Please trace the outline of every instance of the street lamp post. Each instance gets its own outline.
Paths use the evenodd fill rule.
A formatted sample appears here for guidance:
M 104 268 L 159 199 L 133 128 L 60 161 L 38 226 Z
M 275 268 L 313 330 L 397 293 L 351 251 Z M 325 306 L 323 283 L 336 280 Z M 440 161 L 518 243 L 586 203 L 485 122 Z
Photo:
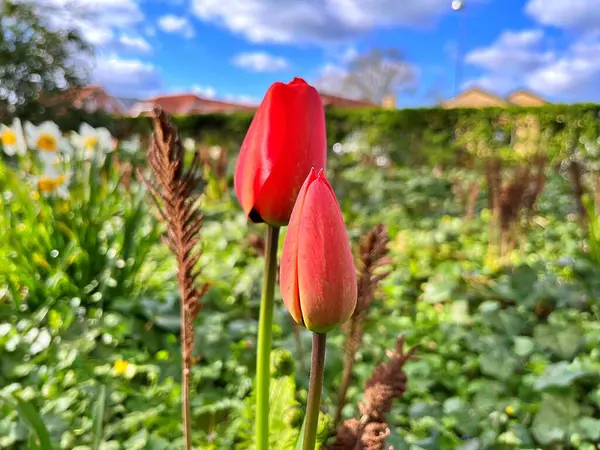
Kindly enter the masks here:
M 464 39 L 465 30 L 464 15 L 463 11 L 465 7 L 465 0 L 452 0 L 451 6 L 453 10 L 459 14 L 458 21 L 458 33 L 456 49 L 456 56 L 454 80 L 454 88 L 455 94 L 456 96 L 459 92 L 462 74 L 463 43 Z

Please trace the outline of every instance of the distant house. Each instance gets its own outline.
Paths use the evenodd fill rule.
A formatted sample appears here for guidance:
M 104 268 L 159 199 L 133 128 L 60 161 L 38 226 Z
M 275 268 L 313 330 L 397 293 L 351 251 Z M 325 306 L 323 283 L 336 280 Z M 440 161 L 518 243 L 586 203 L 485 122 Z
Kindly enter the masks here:
M 99 111 L 120 116 L 127 115 L 128 111 L 127 107 L 118 99 L 110 95 L 102 86 L 92 85 L 81 88 L 75 88 L 67 90 L 64 95 L 64 99 L 69 101 L 74 108 L 79 109 L 83 109 L 90 113 Z
M 165 95 L 153 97 L 136 103 L 132 105 L 129 111 L 131 116 L 136 116 L 148 114 L 152 111 L 155 105 L 161 107 L 167 114 L 174 115 L 186 115 L 216 113 L 230 113 L 244 111 L 254 111 L 256 106 L 213 100 L 200 97 L 195 94 L 175 94 L 173 95 Z
M 252 112 L 257 109 L 257 105 L 237 103 L 204 98 L 192 93 L 161 95 L 142 100 L 129 98 L 119 98 L 111 95 L 102 87 L 93 85 L 81 88 L 75 88 L 67 90 L 55 99 L 69 104 L 78 109 L 84 109 L 89 112 L 101 111 L 120 116 L 129 116 L 136 117 L 150 114 L 155 106 L 161 107 L 168 115 L 187 115 L 216 113 L 227 114 L 237 112 Z M 375 108 L 380 106 L 368 101 L 351 99 L 325 93 L 320 93 L 324 107 L 329 108 L 333 107 L 346 109 Z M 395 108 L 395 100 L 390 97 L 384 107 Z
M 464 91 L 456 96 L 442 103 L 442 107 L 446 109 L 461 108 L 474 108 L 497 107 L 522 106 L 524 107 L 541 106 L 548 104 L 546 100 L 528 91 L 522 90 L 514 91 L 505 98 L 501 97 L 481 88 L 474 87 Z
M 508 102 L 512 104 L 525 107 L 529 107 L 542 106 L 549 104 L 549 102 L 534 94 L 528 91 L 522 90 L 518 90 L 511 93 L 507 98 Z

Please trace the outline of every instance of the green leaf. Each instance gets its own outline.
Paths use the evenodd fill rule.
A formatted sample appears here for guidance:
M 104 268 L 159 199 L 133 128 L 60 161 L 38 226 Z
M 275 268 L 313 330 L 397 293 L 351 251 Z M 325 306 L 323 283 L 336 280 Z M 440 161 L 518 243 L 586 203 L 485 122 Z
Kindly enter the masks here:
M 487 341 L 480 356 L 480 363 L 482 372 L 486 374 L 505 381 L 510 379 L 513 376 L 518 365 L 518 362 L 504 343 L 502 339 L 493 339 L 488 341 Z
M 574 380 L 592 373 L 594 373 L 580 366 L 582 365 L 578 363 L 569 364 L 566 360 L 561 362 L 548 366 L 542 375 L 535 380 L 533 388 L 539 391 L 552 387 L 565 387 L 571 385 Z
M 303 420 L 296 445 L 295 450 L 303 450 L 304 437 L 304 433 L 306 422 L 306 415 L 304 419 L 305 420 Z
M 578 422 L 578 428 L 583 436 L 588 439 L 593 440 L 597 440 L 600 436 L 600 419 L 596 419 L 589 417 L 582 417 Z
M 523 336 L 516 336 L 514 339 L 514 351 L 518 356 L 523 357 L 527 356 L 534 350 L 535 346 L 534 342 L 531 338 Z
M 99 450 L 101 444 L 103 440 L 103 431 L 104 417 L 106 398 L 106 386 L 102 385 L 99 392 L 97 401 L 94 407 L 93 418 L 93 439 L 92 450 Z
M 458 280 L 456 279 L 446 277 L 438 274 L 430 279 L 425 286 L 422 296 L 423 301 L 434 304 L 443 302 L 451 299 L 454 291 L 458 284 Z
M 6 402 L 10 405 L 18 412 L 19 416 L 35 434 L 39 443 L 38 448 L 41 450 L 54 450 L 49 433 L 41 417 L 34 406 L 30 403 L 22 400 L 16 396 L 9 399 L 10 398 L 3 397 Z
M 582 342 L 581 330 L 577 326 L 573 325 L 563 327 L 556 325 L 541 324 L 535 327 L 534 332 L 534 340 L 543 348 L 551 351 L 561 358 L 567 360 L 571 360 L 576 354 Z
M 519 335 L 523 330 L 525 326 L 525 322 L 518 314 L 516 310 L 510 309 L 511 310 L 489 311 L 484 311 L 482 315 L 486 323 L 496 330 L 503 333 L 507 336 L 512 336 Z
M 146 448 L 149 439 L 148 432 L 144 428 L 134 435 L 124 443 L 124 447 L 130 450 L 141 450 Z
M 572 396 L 545 394 L 538 412 L 535 417 L 532 426 L 532 432 L 537 441 L 546 446 L 555 442 L 565 442 L 571 434 L 575 431 L 576 421 L 580 414 L 580 407 L 576 401 Z

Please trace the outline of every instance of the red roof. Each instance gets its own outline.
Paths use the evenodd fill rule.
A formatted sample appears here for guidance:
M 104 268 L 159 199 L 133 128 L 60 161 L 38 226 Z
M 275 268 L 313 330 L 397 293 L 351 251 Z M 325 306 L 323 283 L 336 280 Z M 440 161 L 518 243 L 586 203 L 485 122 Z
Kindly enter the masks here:
M 120 100 L 112 96 L 100 86 L 92 85 L 82 88 L 76 88 L 65 91 L 62 98 L 68 98 L 74 107 L 99 110 L 118 115 L 131 115 L 135 116 L 150 113 L 155 105 L 160 106 L 168 115 L 187 115 L 213 113 L 252 112 L 256 110 L 258 106 L 216 100 L 201 97 L 192 93 L 186 93 L 156 96 L 136 103 L 128 109 Z M 350 99 L 324 93 L 320 93 L 324 106 L 344 108 L 373 108 L 379 106 L 368 101 Z
M 219 101 L 210 99 L 202 98 L 194 94 L 175 94 L 173 95 L 166 95 L 149 98 L 141 103 L 149 105 L 158 105 L 167 113 L 173 115 L 199 114 L 206 113 L 233 112 L 236 111 L 253 111 L 257 108 L 255 106 Z

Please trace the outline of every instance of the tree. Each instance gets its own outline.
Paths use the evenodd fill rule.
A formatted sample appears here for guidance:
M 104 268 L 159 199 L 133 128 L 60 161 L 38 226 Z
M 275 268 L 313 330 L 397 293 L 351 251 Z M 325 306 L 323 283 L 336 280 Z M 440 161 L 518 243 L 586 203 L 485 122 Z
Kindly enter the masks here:
M 394 95 L 400 92 L 409 92 L 414 88 L 416 77 L 416 71 L 413 65 L 405 60 L 401 52 L 395 49 L 382 50 L 373 48 L 369 53 L 357 56 L 349 62 L 346 69 L 331 69 L 316 83 L 322 90 L 332 94 L 337 94 L 347 97 L 363 99 L 378 104 L 388 95 Z
M 76 28 L 67 28 L 63 22 L 59 25 L 50 21 L 55 16 L 49 7 L 37 6 L 28 1 L 2 0 L 0 4 L 0 119 L 8 115 L 26 115 L 39 107 L 38 100 L 41 94 L 46 95 L 84 83 L 87 75 L 85 67 L 80 62 L 91 55 L 92 49 L 82 38 Z

